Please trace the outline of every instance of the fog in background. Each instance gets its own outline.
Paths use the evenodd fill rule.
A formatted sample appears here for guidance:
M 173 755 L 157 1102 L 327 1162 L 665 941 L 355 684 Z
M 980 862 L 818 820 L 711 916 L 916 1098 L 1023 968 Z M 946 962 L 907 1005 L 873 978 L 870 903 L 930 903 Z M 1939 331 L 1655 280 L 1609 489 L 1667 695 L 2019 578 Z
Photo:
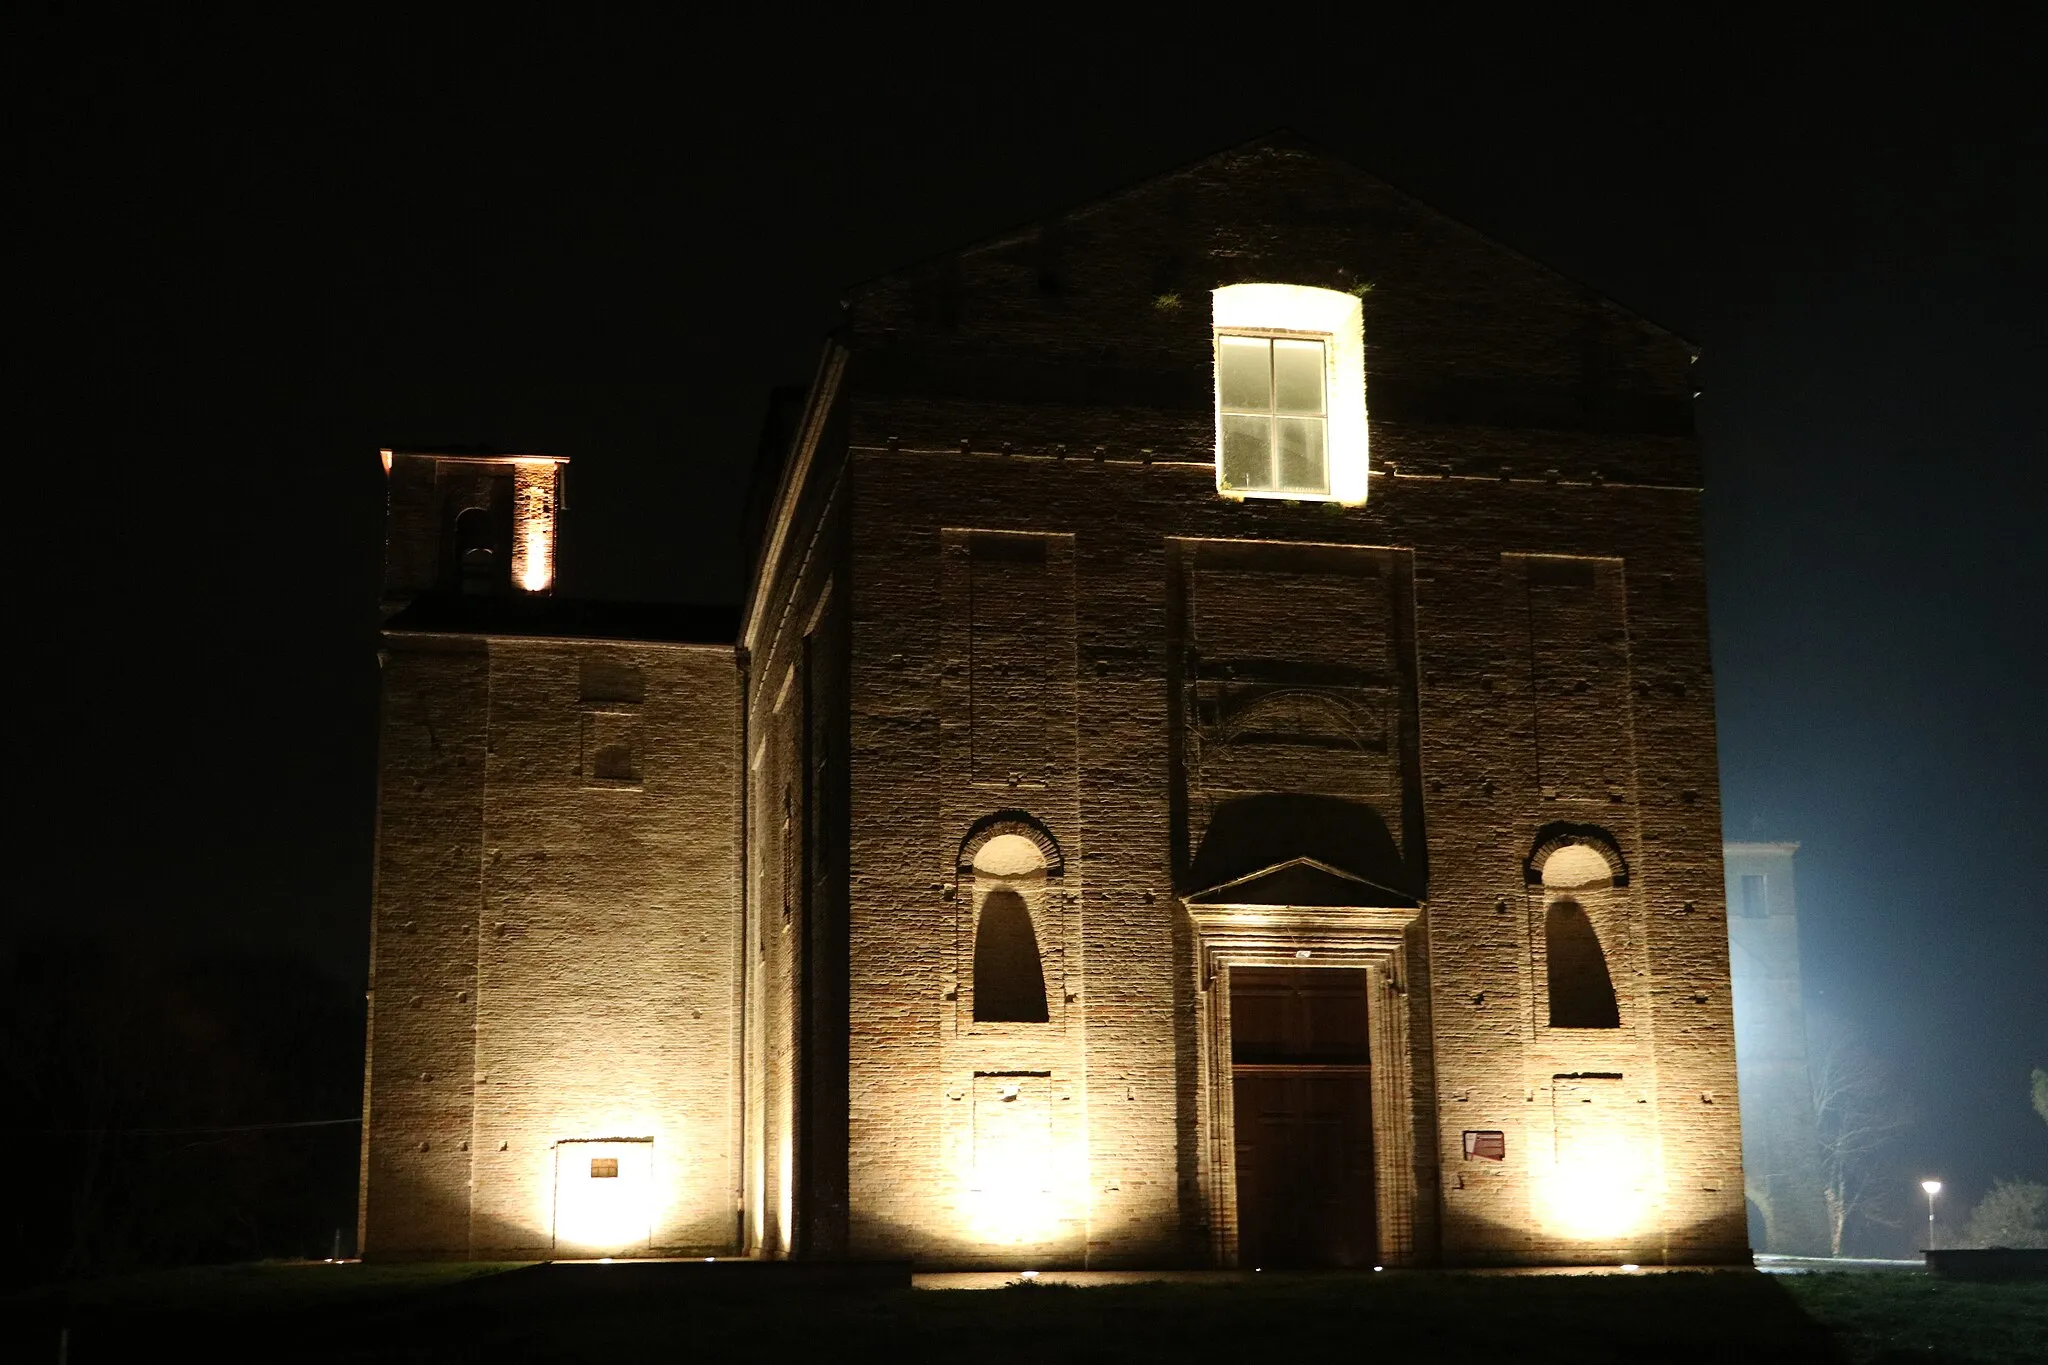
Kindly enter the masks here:
M 18 282 L 37 327 L 25 374 L 33 438 L 14 448 L 17 596 L 27 604 L 16 935 L 53 928 L 165 963 L 268 960 L 332 985 L 344 1003 L 274 1070 L 319 1069 L 312 1092 L 251 1086 L 249 1120 L 331 1118 L 361 1053 L 346 1041 L 366 965 L 376 732 L 375 615 L 383 446 L 477 443 L 572 457 L 564 593 L 726 602 L 739 594 L 737 506 L 770 386 L 805 381 L 845 285 L 1034 219 L 1282 124 L 1696 341 L 1727 836 L 1797 840 L 1807 1001 L 1862 1032 L 1915 1119 L 1891 1156 L 1908 1216 L 1922 1174 L 1943 1176 L 1958 1210 L 2001 1174 L 2048 1178 L 2048 1132 L 2027 1104 L 2028 1067 L 2048 1064 L 2048 978 L 2038 866 L 2048 825 L 2042 543 L 2042 106 L 2030 37 L 1945 15 L 1920 28 L 1628 30 L 1361 21 L 1267 50 L 1189 21 L 1125 37 L 1011 15 L 987 34 L 732 27 L 722 35 L 351 25 L 184 14 L 70 39 L 36 105 Z M 1867 1251 L 1904 1252 L 1912 1217 L 1860 1233 Z

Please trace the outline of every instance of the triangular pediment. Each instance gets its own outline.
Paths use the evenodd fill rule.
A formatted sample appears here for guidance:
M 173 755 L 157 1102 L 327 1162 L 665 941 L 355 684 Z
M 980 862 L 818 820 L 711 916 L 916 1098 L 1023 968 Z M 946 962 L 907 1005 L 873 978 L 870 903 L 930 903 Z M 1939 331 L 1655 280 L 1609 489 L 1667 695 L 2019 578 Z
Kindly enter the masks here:
M 1226 283 L 1277 278 L 1339 290 L 1368 285 L 1403 293 L 1413 269 L 1428 274 L 1436 259 L 1412 266 L 1384 243 L 1422 238 L 1456 254 L 1462 270 L 1482 269 L 1506 281 L 1537 279 L 1563 291 L 1551 301 L 1554 309 L 1598 297 L 1588 286 L 1505 245 L 1293 129 L 1281 128 L 1106 192 L 1059 211 L 850 286 L 844 296 L 851 300 L 943 276 L 976 257 L 1023 252 L 1010 266 L 1045 278 L 1060 273 L 1055 257 L 1067 249 L 1086 255 L 1097 236 L 1118 242 L 1119 276 L 1140 266 L 1162 282 L 1155 291 L 1188 296 Z M 1606 298 L 1598 302 L 1612 319 L 1676 341 L 1676 335 Z M 976 310 L 987 312 L 1000 286 L 984 280 L 977 289 Z M 1150 248 L 1129 247 L 1136 224 L 1144 224 L 1146 240 L 1168 228 Z M 1322 259 L 1330 271 L 1317 271 L 1308 258 Z M 1305 248 L 1305 232 L 1318 243 Z
M 1300 856 L 1183 898 L 1188 906 L 1250 906 L 1336 908 L 1342 907 L 1418 909 L 1416 898 L 1352 874 L 1316 859 Z

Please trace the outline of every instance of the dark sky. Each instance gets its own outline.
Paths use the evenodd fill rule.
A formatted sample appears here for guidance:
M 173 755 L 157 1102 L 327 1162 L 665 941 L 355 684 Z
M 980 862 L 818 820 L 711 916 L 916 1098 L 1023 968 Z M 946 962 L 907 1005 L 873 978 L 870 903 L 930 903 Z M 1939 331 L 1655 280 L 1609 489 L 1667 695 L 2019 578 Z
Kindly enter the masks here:
M 736 505 L 769 387 L 805 380 L 842 288 L 1284 124 L 1698 342 L 1727 833 L 1798 840 L 1809 996 L 1866 1032 L 1922 1116 L 1905 1156 L 1974 1194 L 1994 1173 L 2048 1174 L 2048 1138 L 2025 1102 L 2027 1066 L 2048 1063 L 2043 602 L 2043 110 L 2034 33 L 1933 6 L 1931 25 L 1557 30 L 1470 17 L 1287 30 L 1274 10 L 1243 31 L 1162 18 L 1129 35 L 1003 9 L 996 25 L 820 31 L 794 12 L 718 29 L 625 24 L 600 34 L 502 10 L 496 24 L 252 24 L 185 10 L 158 28 L 73 31 L 51 46 L 24 128 L 29 240 L 13 271 L 35 445 L 14 448 L 17 593 L 30 607 L 17 693 L 24 920 L 96 927 L 182 950 L 233 946 L 298 956 L 353 984 L 365 969 L 375 732 L 374 598 L 381 529 L 379 445 L 475 443 L 569 455 L 574 463 L 565 592 L 717 602 L 737 596 Z

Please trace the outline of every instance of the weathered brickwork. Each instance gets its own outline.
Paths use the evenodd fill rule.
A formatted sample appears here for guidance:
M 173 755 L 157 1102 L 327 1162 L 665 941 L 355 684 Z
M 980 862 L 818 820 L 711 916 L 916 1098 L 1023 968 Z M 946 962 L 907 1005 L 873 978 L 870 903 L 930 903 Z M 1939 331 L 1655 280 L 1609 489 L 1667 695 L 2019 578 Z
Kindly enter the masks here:
M 379 802 L 361 1242 L 370 1257 L 477 1257 L 730 1252 L 737 1248 L 740 1168 L 738 1017 L 740 683 L 730 645 L 576 637 L 588 620 L 499 609 L 505 581 L 467 585 L 482 595 L 435 602 L 413 566 L 437 561 L 429 545 L 397 544 L 387 584 Z M 426 542 L 509 476 L 486 460 L 402 455 L 393 460 L 393 540 Z M 487 549 L 502 562 L 512 529 L 508 517 Z
M 659 1159 L 726 1170 L 723 1237 L 750 1255 L 908 1257 L 929 1265 L 1203 1265 L 1240 1255 L 1228 993 L 1233 968 L 1351 966 L 1369 984 L 1373 1248 L 1386 1263 L 1719 1262 L 1746 1253 L 1698 497 L 1685 344 L 1357 172 L 1281 139 L 1223 154 L 1061 219 L 856 290 L 789 453 L 735 651 L 424 635 L 390 645 L 366 1217 L 373 1253 L 524 1246 L 547 1143 L 651 1130 Z M 1218 495 L 1210 291 L 1242 282 L 1283 282 L 1362 297 L 1373 482 L 1363 505 Z M 620 655 L 647 671 L 644 702 L 589 697 L 584 660 Z M 678 1198 L 659 1245 L 721 1246 L 713 1206 Z M 605 1065 L 593 1028 L 624 1041 L 640 1070 Z M 593 756 L 566 788 L 551 787 L 560 754 Z M 627 826 L 654 794 L 661 771 L 677 804 Z M 438 1047 L 476 1075 L 439 1082 Z M 483 1150 L 440 1156 L 459 1129 Z
M 370 1048 L 362 1214 L 365 1249 L 409 1255 L 463 1255 L 469 1250 L 468 1191 L 472 1132 L 478 881 L 484 833 L 482 782 L 489 670 L 487 647 L 478 641 L 433 641 L 423 649 L 387 652 L 383 672 L 384 711 L 380 755 L 378 859 L 369 1004 Z
M 735 1246 L 738 1167 L 735 965 L 737 927 L 737 681 L 729 649 L 508 638 L 463 640 L 388 634 L 373 1005 L 367 1244 L 369 1254 L 549 1256 L 578 1242 L 557 1220 L 558 1142 L 651 1137 L 649 1215 L 643 1230 L 601 1250 L 730 1251 Z M 601 776 L 591 734 L 631 734 L 631 767 Z

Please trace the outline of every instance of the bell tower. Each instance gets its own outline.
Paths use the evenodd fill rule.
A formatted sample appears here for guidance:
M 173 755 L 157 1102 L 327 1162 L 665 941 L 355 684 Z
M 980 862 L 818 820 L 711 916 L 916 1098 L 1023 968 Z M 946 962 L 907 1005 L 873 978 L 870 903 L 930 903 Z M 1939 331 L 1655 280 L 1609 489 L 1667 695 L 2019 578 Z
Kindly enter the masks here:
M 387 532 L 382 604 L 387 617 L 421 594 L 500 597 L 546 595 L 554 590 L 559 516 L 567 458 L 460 451 L 406 451 L 387 449 L 380 452 L 387 478 Z

